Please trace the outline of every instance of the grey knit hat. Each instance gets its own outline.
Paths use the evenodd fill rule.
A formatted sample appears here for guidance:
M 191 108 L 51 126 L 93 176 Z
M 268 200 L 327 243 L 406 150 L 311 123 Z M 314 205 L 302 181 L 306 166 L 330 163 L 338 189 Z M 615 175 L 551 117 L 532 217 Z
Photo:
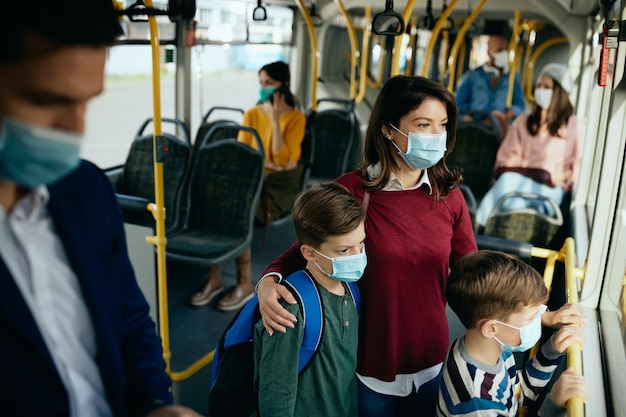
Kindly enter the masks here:
M 553 63 L 549 63 L 541 71 L 538 77 L 546 76 L 551 78 L 557 82 L 568 94 L 571 93 L 573 86 L 573 82 L 569 73 L 568 69 L 565 65 Z

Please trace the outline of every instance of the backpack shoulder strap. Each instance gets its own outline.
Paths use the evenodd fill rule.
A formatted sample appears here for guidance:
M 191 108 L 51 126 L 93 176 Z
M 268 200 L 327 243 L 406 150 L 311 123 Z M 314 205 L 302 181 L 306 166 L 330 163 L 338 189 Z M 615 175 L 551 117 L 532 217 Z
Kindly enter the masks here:
M 304 323 L 304 338 L 299 352 L 298 369 L 299 375 L 303 373 L 309 365 L 318 350 L 321 343 L 323 330 L 323 312 L 320 295 L 313 279 L 304 271 L 299 271 L 285 278 L 283 283 L 292 293 L 301 307 Z
M 358 287 L 355 282 L 351 282 L 349 283 L 348 283 L 347 287 L 354 302 L 358 313 L 360 313 L 360 304 L 361 300 L 360 293 Z

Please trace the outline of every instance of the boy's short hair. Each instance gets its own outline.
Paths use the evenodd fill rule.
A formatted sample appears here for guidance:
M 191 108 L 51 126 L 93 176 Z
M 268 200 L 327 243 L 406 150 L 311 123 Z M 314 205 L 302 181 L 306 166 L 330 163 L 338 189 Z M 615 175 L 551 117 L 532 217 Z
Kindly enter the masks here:
M 546 302 L 548 298 L 548 291 L 539 273 L 529 265 L 509 255 L 502 252 L 488 250 L 482 250 L 465 255 L 451 273 L 446 283 L 446 297 L 449 305 L 459 318 L 466 328 L 473 328 L 483 318 L 491 318 L 504 321 L 521 307 Z
M 355 230 L 365 219 L 365 214 L 358 200 L 342 185 L 334 182 L 332 183 L 314 184 L 308 189 L 300 193 L 295 200 L 292 211 L 293 224 L 297 238 L 300 244 L 307 244 L 317 249 L 329 236 L 346 234 Z
M 0 64 L 18 61 L 29 55 L 27 39 L 29 35 L 37 35 L 59 46 L 73 46 L 77 45 L 96 46 L 103 46 L 112 44 L 115 39 L 123 33 L 111 0 L 64 0 L 60 1 L 40 0 L 16 1 L 3 2 L 3 21 L 0 27 L 0 36 L 2 40 L 0 47 Z

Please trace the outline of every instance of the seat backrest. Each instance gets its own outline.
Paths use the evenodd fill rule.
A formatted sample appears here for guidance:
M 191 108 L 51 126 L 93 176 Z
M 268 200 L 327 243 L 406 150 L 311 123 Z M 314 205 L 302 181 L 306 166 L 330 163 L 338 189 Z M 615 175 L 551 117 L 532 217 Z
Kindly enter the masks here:
M 459 122 L 456 133 L 456 142 L 453 151 L 446 157 L 446 164 L 450 167 L 462 168 L 464 181 L 463 183 L 469 187 L 477 200 L 481 199 L 489 189 L 493 176 L 493 170 L 496 159 L 496 155 L 501 142 L 501 140 L 496 131 L 480 122 Z
M 239 237 L 246 236 L 251 239 L 254 217 L 259 201 L 263 179 L 264 159 L 263 153 L 233 139 L 227 139 L 201 146 L 195 156 L 193 165 L 191 169 L 187 197 L 187 216 L 184 229 L 192 229 L 222 236 Z
M 242 119 L 244 113 L 243 109 L 239 108 L 220 106 L 214 106 L 205 113 L 202 119 L 194 140 L 194 151 L 203 143 L 209 143 L 218 140 L 232 138 L 233 131 L 225 130 L 221 130 L 210 137 L 206 137 L 212 127 L 218 124 L 224 124 L 239 125 Z M 233 118 L 222 118 L 211 121 L 209 119 L 214 112 L 225 112 L 233 113 Z M 234 137 L 236 138 L 236 133 Z
M 476 233 L 478 225 L 476 220 L 477 202 L 473 193 L 471 189 L 465 184 L 461 184 L 459 187 L 463 195 L 466 202 L 472 223 L 473 228 Z
M 157 145 L 163 150 L 166 146 L 167 152 L 162 156 L 163 171 L 164 205 L 166 212 L 165 226 L 166 230 L 174 228 L 179 222 L 179 205 L 190 156 L 190 149 L 189 144 L 170 134 L 164 132 L 157 142 L 163 141 Z M 132 144 L 122 171 L 122 174 L 116 186 L 117 193 L 146 199 L 155 202 L 153 135 L 148 134 L 136 137 Z
M 336 99 L 322 99 L 317 102 L 328 101 L 340 104 L 343 108 L 333 108 L 316 112 L 312 117 L 311 125 L 315 139 L 314 160 L 310 175 L 313 179 L 324 181 L 330 181 L 351 169 L 351 153 L 353 149 L 358 125 L 355 113 L 353 109 L 353 101 Z
M 520 242 L 524 242 L 543 247 L 549 246 L 552 240 L 563 223 L 563 217 L 560 208 L 552 199 L 537 194 L 513 192 L 505 195 L 497 202 L 486 222 L 484 233 L 486 235 Z

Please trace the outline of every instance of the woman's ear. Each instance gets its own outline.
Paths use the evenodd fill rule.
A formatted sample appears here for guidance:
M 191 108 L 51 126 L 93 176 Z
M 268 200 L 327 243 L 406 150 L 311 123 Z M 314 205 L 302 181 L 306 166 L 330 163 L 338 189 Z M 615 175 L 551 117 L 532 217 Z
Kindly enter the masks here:
M 386 124 L 383 123 L 381 127 L 381 132 L 383 136 L 384 137 L 388 139 L 392 139 L 391 130 Z
M 309 245 L 304 244 L 300 246 L 300 250 L 303 256 L 307 261 L 311 261 L 312 262 L 316 260 L 315 253 L 311 245 Z

